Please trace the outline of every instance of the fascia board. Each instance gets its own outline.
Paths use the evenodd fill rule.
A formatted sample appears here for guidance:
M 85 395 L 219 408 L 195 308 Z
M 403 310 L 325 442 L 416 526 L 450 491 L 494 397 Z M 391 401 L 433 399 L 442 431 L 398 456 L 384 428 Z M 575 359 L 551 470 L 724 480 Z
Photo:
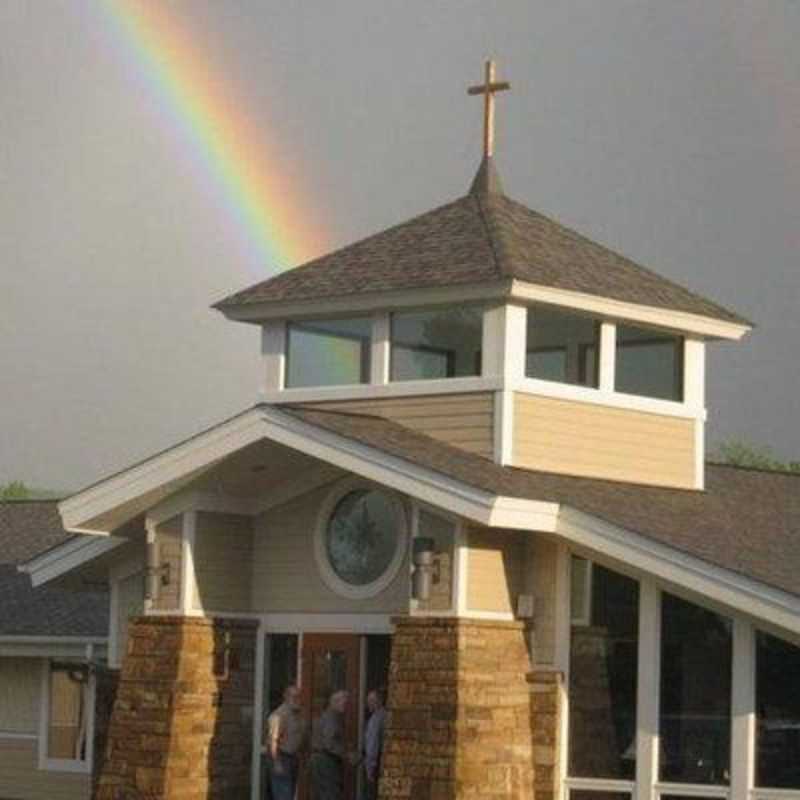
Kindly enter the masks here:
M 98 558 L 126 543 L 127 539 L 116 537 L 108 537 L 104 536 L 70 542 L 56 548 L 29 562 L 18 567 L 18 571 L 26 573 L 30 576 L 32 586 L 37 587 Z
M 770 622 L 795 634 L 800 633 L 800 598 L 723 568 L 718 567 L 681 551 L 571 508 L 563 508 L 560 514 L 556 532 L 571 542 L 696 593 L 736 610 Z
M 510 295 L 513 300 L 563 306 L 581 310 L 609 318 L 629 320 L 675 331 L 693 333 L 705 337 L 733 340 L 738 340 L 753 329 L 751 325 L 741 324 L 687 312 L 637 304 L 575 291 L 555 288 L 515 280 L 512 284 Z

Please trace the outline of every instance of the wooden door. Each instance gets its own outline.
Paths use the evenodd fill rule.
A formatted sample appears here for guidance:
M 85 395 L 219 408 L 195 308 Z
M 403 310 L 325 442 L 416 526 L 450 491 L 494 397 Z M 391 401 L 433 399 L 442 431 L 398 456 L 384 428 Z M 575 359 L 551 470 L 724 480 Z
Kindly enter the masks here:
M 348 752 L 358 752 L 358 727 L 360 660 L 360 636 L 347 634 L 303 634 L 302 655 L 301 688 L 303 706 L 306 710 L 313 725 L 325 709 L 330 696 L 334 691 L 345 690 L 349 691 L 349 700 L 345 716 L 345 728 L 346 748 Z M 356 800 L 357 770 L 345 761 L 345 800 Z M 308 769 L 303 769 L 301 775 L 298 796 L 300 800 L 309 800 L 310 793 Z

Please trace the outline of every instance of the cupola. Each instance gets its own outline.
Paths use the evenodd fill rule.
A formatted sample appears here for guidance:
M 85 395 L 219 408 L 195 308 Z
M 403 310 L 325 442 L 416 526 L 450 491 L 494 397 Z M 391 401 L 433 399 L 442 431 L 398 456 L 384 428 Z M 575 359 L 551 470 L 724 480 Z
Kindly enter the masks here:
M 705 343 L 712 340 L 739 340 L 752 326 L 746 319 L 505 196 L 493 156 L 494 93 L 511 87 L 494 79 L 494 66 L 488 62 L 485 83 L 468 91 L 485 96 L 484 155 L 466 196 L 227 297 L 214 306 L 229 319 L 262 326 L 262 403 L 306 405 L 382 416 L 505 465 L 528 469 L 687 489 L 703 489 L 705 406 Z

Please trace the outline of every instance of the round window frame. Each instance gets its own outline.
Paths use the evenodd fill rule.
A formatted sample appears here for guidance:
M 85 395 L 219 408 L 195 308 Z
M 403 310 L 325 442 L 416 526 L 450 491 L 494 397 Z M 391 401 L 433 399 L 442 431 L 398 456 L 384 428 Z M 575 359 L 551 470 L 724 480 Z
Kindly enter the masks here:
M 387 589 L 395 581 L 407 555 L 409 539 L 409 529 L 408 518 L 404 504 L 396 494 L 382 486 L 353 478 L 337 485 L 324 500 L 319 511 L 314 537 L 314 552 L 318 570 L 323 582 L 329 589 L 340 597 L 352 600 L 361 600 L 373 598 Z M 378 578 L 368 584 L 358 585 L 349 583 L 338 575 L 328 557 L 327 536 L 329 520 L 341 501 L 348 495 L 357 491 L 382 492 L 391 506 L 397 523 L 398 535 L 394 553 L 388 566 Z

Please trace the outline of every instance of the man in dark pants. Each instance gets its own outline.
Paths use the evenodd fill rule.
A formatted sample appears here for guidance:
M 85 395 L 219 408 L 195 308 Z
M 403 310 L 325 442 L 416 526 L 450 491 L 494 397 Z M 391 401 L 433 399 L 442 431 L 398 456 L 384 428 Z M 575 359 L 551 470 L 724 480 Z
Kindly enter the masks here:
M 353 762 L 352 754 L 348 754 L 346 750 L 344 723 L 344 715 L 348 701 L 348 692 L 343 690 L 332 693 L 327 708 L 315 723 L 312 731 L 311 780 L 311 800 L 343 800 L 345 758 Z
M 265 750 L 269 760 L 269 780 L 272 800 L 294 800 L 297 782 L 299 753 L 305 744 L 307 727 L 300 702 L 300 690 L 296 685 L 289 685 L 284 692 L 284 702 L 269 716 Z
M 384 704 L 384 692 L 380 689 L 374 689 L 368 693 L 366 700 L 370 716 L 367 722 L 364 737 L 364 759 L 365 779 L 363 800 L 377 800 L 378 794 L 378 788 L 386 715 Z

